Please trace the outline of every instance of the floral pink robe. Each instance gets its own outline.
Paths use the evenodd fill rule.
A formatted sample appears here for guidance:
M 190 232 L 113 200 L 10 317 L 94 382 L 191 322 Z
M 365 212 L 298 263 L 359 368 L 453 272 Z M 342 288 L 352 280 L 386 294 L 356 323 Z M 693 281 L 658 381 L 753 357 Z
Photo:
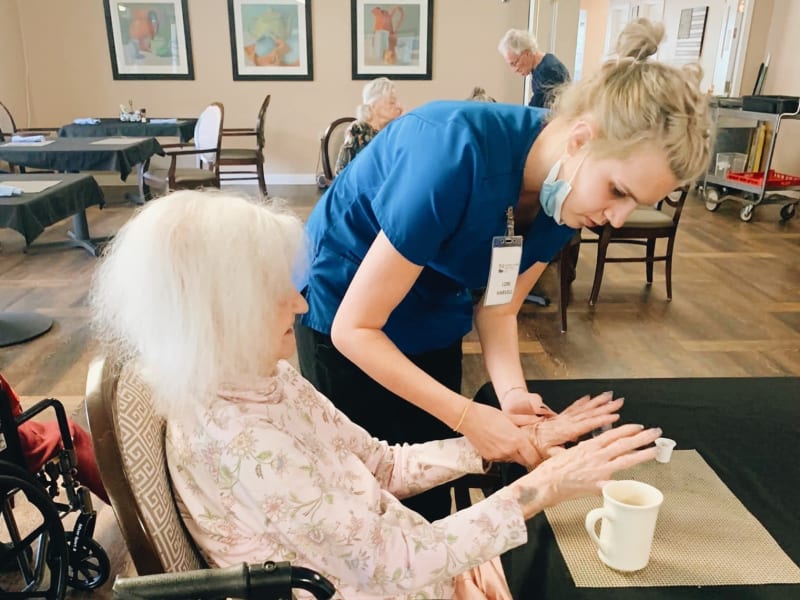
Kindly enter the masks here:
M 465 438 L 420 444 L 392 446 L 377 440 L 346 417 L 285 361 L 279 362 L 276 376 L 222 389 L 209 406 L 199 407 L 184 423 L 171 422 L 167 429 L 167 456 L 174 488 L 188 515 L 187 528 L 210 562 L 220 566 L 265 560 L 284 560 L 319 571 L 333 582 L 339 592 L 336 597 L 347 600 L 452 598 L 454 576 L 527 541 L 525 523 L 517 502 L 501 492 L 475 505 L 431 524 L 397 500 L 482 468 L 482 460 Z

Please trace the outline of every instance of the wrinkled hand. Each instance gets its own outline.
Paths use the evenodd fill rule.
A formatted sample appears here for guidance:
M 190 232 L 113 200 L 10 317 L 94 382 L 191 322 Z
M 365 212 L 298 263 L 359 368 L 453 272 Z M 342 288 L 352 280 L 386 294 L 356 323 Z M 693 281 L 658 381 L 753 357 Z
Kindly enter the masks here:
M 503 410 L 517 426 L 527 426 L 539 421 L 544 417 L 551 417 L 557 414 L 544 404 L 541 395 L 529 392 L 525 389 L 519 388 L 510 391 L 503 400 Z
M 640 448 L 652 444 L 661 434 L 661 428 L 644 429 L 639 425 L 623 425 L 557 454 L 509 486 L 515 491 L 526 518 L 548 507 L 569 499 L 598 494 L 614 473 L 654 458 L 656 454 L 656 447 Z
M 619 419 L 617 412 L 622 406 L 624 399 L 620 398 L 614 401 L 612 392 L 606 392 L 594 397 L 585 396 L 572 403 L 568 408 L 551 418 L 540 420 L 524 428 L 530 434 L 536 448 L 543 457 L 549 457 L 559 451 L 563 451 L 562 445 L 567 442 L 574 441 L 594 430 L 613 423 Z
M 516 425 L 508 415 L 494 407 L 473 402 L 459 431 L 466 437 L 481 456 L 488 461 L 517 462 L 526 466 L 533 466 L 538 464 L 544 459 L 536 449 L 531 438 L 527 432 Z

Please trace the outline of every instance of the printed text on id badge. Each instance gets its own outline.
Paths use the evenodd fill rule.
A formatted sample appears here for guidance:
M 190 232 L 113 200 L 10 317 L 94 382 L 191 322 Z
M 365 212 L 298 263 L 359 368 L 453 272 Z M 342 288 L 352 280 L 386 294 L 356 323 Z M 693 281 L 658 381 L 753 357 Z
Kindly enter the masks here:
M 520 265 L 522 253 L 522 236 L 495 236 L 492 241 L 492 249 L 489 275 L 484 298 L 484 305 L 488 306 L 506 304 L 512 300 Z

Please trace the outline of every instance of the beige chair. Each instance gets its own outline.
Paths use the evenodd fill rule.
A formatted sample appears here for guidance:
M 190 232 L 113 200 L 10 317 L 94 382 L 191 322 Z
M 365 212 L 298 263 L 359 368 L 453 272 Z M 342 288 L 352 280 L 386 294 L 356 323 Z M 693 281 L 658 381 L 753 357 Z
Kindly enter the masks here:
M 330 124 L 324 133 L 321 142 L 320 152 L 322 167 L 326 185 L 330 185 L 335 176 L 334 170 L 339 151 L 343 144 L 345 132 L 349 126 L 355 119 L 352 117 L 344 117 L 335 120 Z
M 149 188 L 155 187 L 165 193 L 179 189 L 192 189 L 204 187 L 220 187 L 219 163 L 224 114 L 224 108 L 221 103 L 215 102 L 208 106 L 200 115 L 195 127 L 193 145 L 179 143 L 163 145 L 166 155 L 171 159 L 168 167 L 156 166 L 154 162 L 147 161 L 141 169 L 145 196 L 149 197 Z M 199 166 L 192 168 L 179 168 L 176 163 L 179 156 L 196 156 Z
M 108 362 L 99 358 L 90 365 L 87 380 L 86 411 L 99 469 L 121 531 L 139 575 L 185 571 L 205 567 L 206 563 L 198 551 L 186 530 L 173 495 L 166 466 L 164 443 L 165 424 L 152 410 L 150 389 L 132 369 L 123 369 L 121 373 L 115 373 Z
M 153 412 L 151 390 L 131 367 L 118 370 L 102 358 L 91 362 L 87 379 L 86 412 L 99 469 L 120 529 L 139 577 L 117 578 L 114 586 L 115 598 L 174 598 L 225 597 L 271 599 L 291 597 L 291 588 L 304 588 L 320 599 L 330 599 L 336 592 L 329 581 L 310 569 L 265 560 L 259 563 L 234 565 L 226 568 L 209 568 L 187 531 L 173 494 L 167 467 L 165 449 L 165 422 Z
M 267 93 L 259 111 L 255 128 L 251 129 L 243 128 L 224 128 L 222 132 L 223 137 L 234 136 L 255 136 L 256 148 L 221 148 L 219 163 L 220 167 L 232 166 L 254 166 L 256 170 L 255 174 L 248 170 L 228 170 L 220 171 L 220 179 L 233 181 L 257 179 L 261 195 L 267 196 L 267 189 L 264 172 L 265 122 L 267 110 L 272 96 Z M 232 174 L 236 177 L 227 177 Z
M 688 186 L 677 190 L 657 204 L 655 208 L 645 207 L 635 209 L 620 228 L 615 228 L 608 224 L 590 229 L 598 238 L 582 239 L 583 243 L 598 243 L 596 270 L 589 300 L 589 305 L 594 305 L 597 301 L 606 263 L 639 262 L 646 262 L 646 281 L 648 286 L 653 282 L 653 263 L 658 262 L 665 262 L 665 272 L 667 299 L 672 300 L 672 263 L 675 240 L 682 210 L 689 191 Z M 609 244 L 627 244 L 645 246 L 645 255 L 633 257 L 607 257 Z M 666 239 L 666 247 L 664 253 L 659 255 L 655 254 L 657 239 Z M 665 204 L 671 207 L 671 214 L 663 208 Z

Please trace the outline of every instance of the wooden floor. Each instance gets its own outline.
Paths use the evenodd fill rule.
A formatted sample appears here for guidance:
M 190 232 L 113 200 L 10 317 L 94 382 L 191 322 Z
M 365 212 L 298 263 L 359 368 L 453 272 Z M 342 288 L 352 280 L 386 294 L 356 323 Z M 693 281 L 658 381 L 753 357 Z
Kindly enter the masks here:
M 770 376 L 800 376 L 800 218 L 780 223 L 777 206 L 759 206 L 750 224 L 739 221 L 739 203 L 727 202 L 715 213 L 707 212 L 699 199 L 688 199 L 677 240 L 672 302 L 666 302 L 662 265 L 656 265 L 654 286 L 644 286 L 644 264 L 608 264 L 596 307 L 586 304 L 594 270 L 595 246 L 583 245 L 569 312 L 569 333 L 560 334 L 555 269 L 547 270 L 542 286 L 554 300 L 549 307 L 526 305 L 520 318 L 520 343 L 526 375 L 532 379 Z M 97 259 L 80 250 L 25 251 L 21 236 L 10 230 L 0 230 L 0 311 L 36 311 L 54 317 L 55 325 L 48 334 L 27 343 L 0 349 L 0 369 L 27 402 L 50 395 L 61 398 L 80 419 L 87 365 L 95 350 L 88 324 L 87 289 Z M 112 235 L 135 209 L 119 201 L 102 210 L 88 209 L 92 235 Z M 474 332 L 465 341 L 464 393 L 471 395 L 486 379 Z M 270 193 L 284 197 L 301 216 L 306 216 L 319 196 L 314 186 L 272 187 Z M 108 525 L 99 540 L 112 555 L 113 570 L 125 572 L 130 568 L 108 509 L 100 514 Z M 65 237 L 69 221 L 50 228 L 39 241 L 52 241 Z M 109 582 L 94 598 L 108 597 Z M 118 190 L 107 193 L 112 202 L 121 195 Z

